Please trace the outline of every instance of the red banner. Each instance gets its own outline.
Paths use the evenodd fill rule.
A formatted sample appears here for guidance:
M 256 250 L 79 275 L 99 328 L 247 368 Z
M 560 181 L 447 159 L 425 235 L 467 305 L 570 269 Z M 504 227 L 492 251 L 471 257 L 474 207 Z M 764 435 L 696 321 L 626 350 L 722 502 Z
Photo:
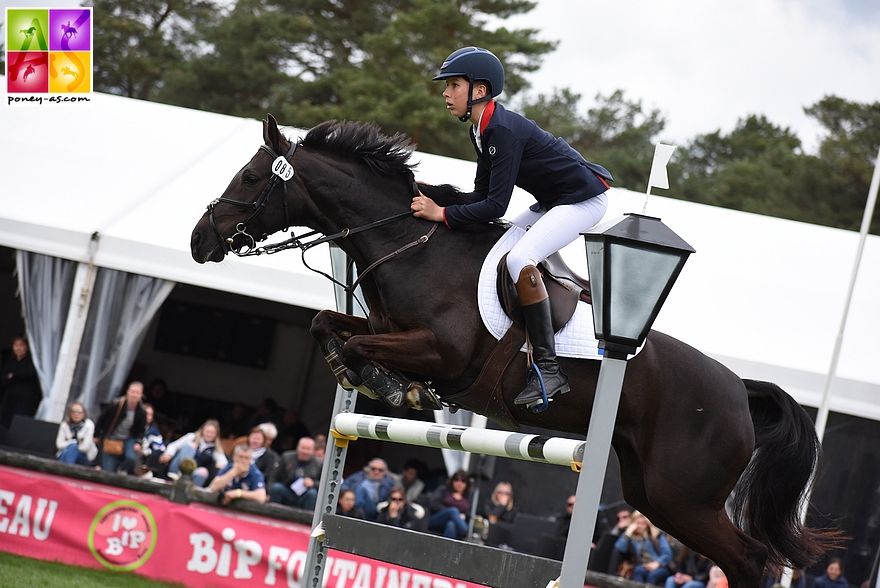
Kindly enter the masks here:
M 87 567 L 129 571 L 154 579 L 183 583 L 190 587 L 254 587 L 272 586 L 300 588 L 302 570 L 306 556 L 310 529 L 306 526 L 193 503 L 189 506 L 174 504 L 159 496 L 4 466 L 0 467 L 0 550 L 33 558 Z M 324 587 L 329 588 L 479 588 L 475 585 L 331 550 L 325 568 Z

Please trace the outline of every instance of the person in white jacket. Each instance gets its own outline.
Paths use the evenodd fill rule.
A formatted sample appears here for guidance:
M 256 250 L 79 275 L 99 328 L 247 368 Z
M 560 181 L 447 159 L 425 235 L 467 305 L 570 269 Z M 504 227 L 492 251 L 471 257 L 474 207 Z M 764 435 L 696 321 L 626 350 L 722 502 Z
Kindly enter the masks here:
M 82 403 L 75 402 L 70 405 L 67 418 L 60 424 L 56 438 L 57 456 L 60 461 L 66 463 L 88 465 L 95 459 L 98 453 L 98 449 L 94 441 L 94 434 L 95 426 L 92 420 L 88 418 L 85 407 Z

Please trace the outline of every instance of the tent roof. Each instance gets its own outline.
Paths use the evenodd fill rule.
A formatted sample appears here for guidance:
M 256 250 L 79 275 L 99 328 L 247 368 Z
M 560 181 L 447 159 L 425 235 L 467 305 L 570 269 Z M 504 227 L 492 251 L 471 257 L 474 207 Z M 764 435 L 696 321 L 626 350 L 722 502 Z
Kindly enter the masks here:
M 10 106 L 0 107 L 0 245 L 71 259 L 85 261 L 92 233 L 101 235 L 95 263 L 100 266 L 316 309 L 334 307 L 332 284 L 305 268 L 296 252 L 242 259 L 232 257 L 220 264 L 197 265 L 189 255 L 189 236 L 208 202 L 222 193 L 233 174 L 253 155 L 262 140 L 260 122 L 102 94 L 91 94 L 91 102 L 68 105 Z M 649 200 L 647 214 L 659 218 L 697 250 L 688 262 L 654 326 L 721 360 L 740 376 L 777 381 L 805 405 L 818 405 L 843 313 L 858 242 L 856 233 L 653 196 Z M 880 324 L 880 239 L 872 235 L 867 242 L 850 310 L 834 386 L 833 410 L 880 419 L 880 366 L 875 339 Z M 417 152 L 417 177 L 422 181 L 472 187 L 474 164 Z M 614 189 L 607 219 L 629 212 L 641 212 L 645 194 Z M 584 247 L 577 241 L 563 252 L 570 264 L 586 275 Z M 329 272 L 329 256 L 319 247 L 306 255 L 310 265 Z M 510 208 L 511 215 L 528 205 L 531 197 L 518 191 Z

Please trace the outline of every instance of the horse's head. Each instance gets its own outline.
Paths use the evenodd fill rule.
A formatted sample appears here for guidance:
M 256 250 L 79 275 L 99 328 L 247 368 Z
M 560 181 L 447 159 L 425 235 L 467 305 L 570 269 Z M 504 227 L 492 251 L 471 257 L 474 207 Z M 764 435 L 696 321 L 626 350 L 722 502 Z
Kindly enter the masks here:
M 270 114 L 263 127 L 264 143 L 253 157 L 234 177 L 221 197 L 213 200 L 193 231 L 190 251 L 197 262 L 222 261 L 228 252 L 243 255 L 254 251 L 257 243 L 273 233 L 292 226 L 307 226 L 334 239 L 333 232 L 344 231 L 344 237 L 355 233 L 357 226 L 370 225 L 396 211 L 398 219 L 408 215 L 413 183 L 413 172 L 408 162 L 413 146 L 403 135 L 383 136 L 375 124 L 361 124 L 349 121 L 329 121 L 319 124 L 297 143 L 291 143 L 281 133 L 274 118 Z M 302 146 L 294 161 L 293 154 L 298 146 Z
M 294 172 L 291 160 L 297 145 L 282 135 L 273 116 L 268 114 L 268 120 L 263 121 L 263 133 L 264 143 L 253 157 L 233 178 L 221 197 L 212 201 L 193 231 L 191 239 L 191 252 L 195 261 L 202 264 L 208 261 L 221 262 L 228 252 L 240 253 L 252 250 L 257 242 L 265 239 L 274 232 L 287 229 L 291 223 L 287 193 L 294 189 Z

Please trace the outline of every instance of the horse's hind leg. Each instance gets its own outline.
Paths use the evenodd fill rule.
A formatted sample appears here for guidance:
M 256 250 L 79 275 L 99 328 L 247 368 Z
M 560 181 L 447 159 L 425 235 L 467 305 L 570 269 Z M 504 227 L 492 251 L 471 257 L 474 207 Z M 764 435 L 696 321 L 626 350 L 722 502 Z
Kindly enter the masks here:
M 678 484 L 662 475 L 651 476 L 649 482 L 644 478 L 641 462 L 629 448 L 618 444 L 614 446 L 620 460 L 622 487 L 626 501 L 647 516 L 650 521 L 686 545 L 709 558 L 725 572 L 731 588 L 759 588 L 768 548 L 737 528 L 727 515 L 723 502 L 690 494 Z
M 759 588 L 764 566 L 767 558 L 767 547 L 740 530 L 732 523 L 723 507 L 718 509 L 704 505 L 693 504 L 689 509 L 672 511 L 672 516 L 668 519 L 661 517 L 660 524 L 666 523 L 675 530 L 673 535 L 691 548 L 703 554 L 717 564 L 725 572 L 731 588 Z

